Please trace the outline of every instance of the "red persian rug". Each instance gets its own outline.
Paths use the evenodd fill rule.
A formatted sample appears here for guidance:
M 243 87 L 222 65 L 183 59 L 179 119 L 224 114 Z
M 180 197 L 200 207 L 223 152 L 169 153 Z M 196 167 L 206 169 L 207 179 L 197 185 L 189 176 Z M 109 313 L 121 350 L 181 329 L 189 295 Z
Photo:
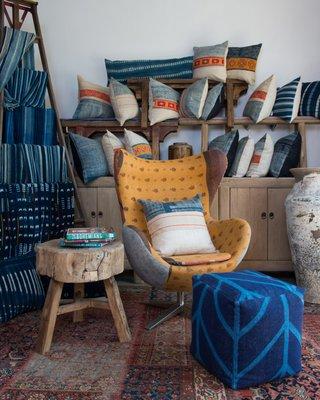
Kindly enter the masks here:
M 65 315 L 58 318 L 51 351 L 45 356 L 39 355 L 33 351 L 38 332 L 39 312 L 30 313 L 19 317 L 0 327 L 0 399 L 37 400 L 130 400 L 169 400 L 173 399 L 190 400 L 250 400 L 313 400 L 320 399 L 320 307 L 306 305 L 305 314 L 303 344 L 303 370 L 298 376 L 241 391 L 233 391 L 227 388 L 214 377 L 206 372 L 192 357 L 189 352 L 189 347 L 191 332 L 187 309 L 186 315 L 176 317 L 151 332 L 145 330 L 146 323 L 157 316 L 161 309 L 146 305 L 151 300 L 159 300 L 164 303 L 172 299 L 162 292 L 151 292 L 146 288 L 122 287 L 122 296 L 133 336 L 132 342 L 125 344 L 118 343 L 111 315 L 99 310 L 88 311 L 85 322 L 74 324 L 71 319 L 71 315 Z

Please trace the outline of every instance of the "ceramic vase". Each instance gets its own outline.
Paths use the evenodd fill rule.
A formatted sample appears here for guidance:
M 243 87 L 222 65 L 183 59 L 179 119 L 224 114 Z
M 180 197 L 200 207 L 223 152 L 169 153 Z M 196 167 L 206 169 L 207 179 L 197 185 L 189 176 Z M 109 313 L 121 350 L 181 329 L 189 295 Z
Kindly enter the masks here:
M 292 255 L 297 284 L 305 289 L 305 301 L 315 303 L 320 303 L 320 174 L 310 174 L 303 177 L 303 179 L 295 184 L 292 190 L 287 197 L 285 202 L 287 222 L 288 237 Z

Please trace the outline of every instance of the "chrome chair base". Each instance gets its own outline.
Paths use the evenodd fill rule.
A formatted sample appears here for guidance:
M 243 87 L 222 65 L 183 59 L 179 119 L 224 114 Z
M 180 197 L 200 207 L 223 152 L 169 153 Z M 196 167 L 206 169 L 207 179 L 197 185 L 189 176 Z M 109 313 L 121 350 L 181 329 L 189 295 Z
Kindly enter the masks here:
M 165 313 L 161 314 L 158 318 L 148 324 L 146 328 L 147 330 L 151 330 L 168 320 L 174 316 L 182 313 L 183 311 L 185 302 L 184 301 L 184 293 L 182 292 L 177 292 L 177 300 L 176 304 L 175 304 L 168 309 L 167 309 Z

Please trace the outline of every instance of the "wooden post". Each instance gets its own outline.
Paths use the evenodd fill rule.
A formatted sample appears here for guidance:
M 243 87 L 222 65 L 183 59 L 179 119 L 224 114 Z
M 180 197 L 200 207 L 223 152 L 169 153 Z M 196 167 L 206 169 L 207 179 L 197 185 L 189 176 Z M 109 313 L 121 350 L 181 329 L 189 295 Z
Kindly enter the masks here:
M 209 126 L 207 123 L 203 123 L 201 126 L 201 152 L 203 152 L 207 150 L 208 149 L 209 131 Z
M 148 96 L 149 90 L 149 80 L 142 80 L 141 85 L 141 128 L 144 129 L 148 128 L 148 102 L 149 94 Z
M 232 83 L 228 82 L 226 84 L 226 91 L 227 103 L 226 107 L 227 129 L 230 130 L 233 128 L 234 124 L 234 88 Z
M 301 143 L 300 162 L 300 167 L 307 167 L 308 162 L 307 161 L 307 146 L 306 139 L 307 141 L 306 132 L 306 124 L 304 123 L 298 123 L 297 126 L 297 128 L 301 136 Z
M 76 302 L 84 298 L 85 291 L 85 287 L 84 283 L 75 283 L 74 286 L 74 301 Z M 84 318 L 83 314 L 83 310 L 78 310 L 73 312 L 73 322 L 82 322 Z
M 154 160 L 159 160 L 160 158 L 160 139 L 159 130 L 157 126 L 152 126 L 150 134 L 151 132 L 152 150 L 152 155 Z

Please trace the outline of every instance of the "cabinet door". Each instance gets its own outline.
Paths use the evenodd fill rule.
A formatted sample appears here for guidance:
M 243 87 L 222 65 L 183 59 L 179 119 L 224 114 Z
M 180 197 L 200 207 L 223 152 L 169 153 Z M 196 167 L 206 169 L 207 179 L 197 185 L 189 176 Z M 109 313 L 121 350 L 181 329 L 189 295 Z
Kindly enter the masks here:
M 284 205 L 286 197 L 291 189 L 289 188 L 277 188 L 273 189 L 268 189 L 268 260 L 274 260 L 291 261 L 291 256 L 287 234 L 285 207 Z
M 115 188 L 98 188 L 98 225 L 101 227 L 113 227 L 119 237 L 122 238 L 122 222 L 118 200 Z
M 89 227 L 96 227 L 98 223 L 97 212 L 97 189 L 95 188 L 78 188 L 80 199 L 84 214 L 85 220 L 85 225 Z M 76 218 L 77 220 L 77 215 Z
M 237 217 L 245 219 L 250 224 L 252 231 L 251 241 L 245 260 L 266 260 L 268 255 L 268 245 L 267 241 L 268 237 L 267 202 L 267 188 L 230 188 L 230 217 L 233 218 Z

